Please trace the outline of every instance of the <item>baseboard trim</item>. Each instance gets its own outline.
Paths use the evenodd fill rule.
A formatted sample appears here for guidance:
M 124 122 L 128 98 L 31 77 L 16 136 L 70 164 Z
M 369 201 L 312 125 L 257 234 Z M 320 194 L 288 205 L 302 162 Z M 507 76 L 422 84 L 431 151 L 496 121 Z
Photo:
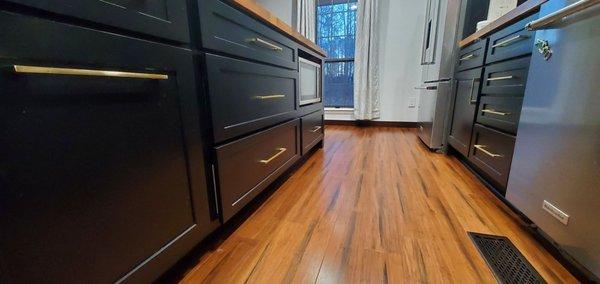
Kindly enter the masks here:
M 417 128 L 417 122 L 406 122 L 384 121 L 380 121 L 358 120 L 325 120 L 324 123 L 326 125 L 346 125 L 350 126 L 369 127 L 373 126 L 378 127 L 391 127 L 412 128 Z

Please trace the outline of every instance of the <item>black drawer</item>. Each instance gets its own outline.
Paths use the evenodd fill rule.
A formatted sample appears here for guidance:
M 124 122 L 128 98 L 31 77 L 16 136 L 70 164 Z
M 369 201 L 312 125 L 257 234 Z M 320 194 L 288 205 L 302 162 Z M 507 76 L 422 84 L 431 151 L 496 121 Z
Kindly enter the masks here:
M 323 111 L 319 111 L 314 113 L 307 115 L 301 118 L 302 128 L 302 154 L 306 153 L 319 142 L 322 141 L 324 135 L 323 120 Z
M 150 35 L 175 41 L 186 43 L 190 41 L 189 37 L 188 20 L 186 4 L 186 0 L 164 0 L 142 1 L 119 0 L 9 0 L 8 1 L 63 15 L 86 20 L 126 30 Z
M 199 2 L 201 35 L 202 47 L 204 48 L 239 56 L 292 69 L 297 69 L 297 53 L 296 44 L 288 38 L 238 10 L 219 0 L 203 0 Z
M 505 189 L 508 179 L 514 148 L 515 140 L 514 136 L 508 135 L 498 131 L 476 124 L 473 131 L 473 138 L 469 160 L 473 163 L 496 183 L 500 189 Z
M 120 280 L 139 282 L 151 282 L 170 267 L 209 233 L 212 224 L 208 206 L 206 182 L 192 53 L 187 50 L 12 13 L 0 12 L 0 65 L 4 67 L 0 72 L 0 207 L 0 249 L 3 259 L 1 275 L 11 283 L 31 283 L 114 282 Z M 101 71 L 118 71 L 122 73 L 109 73 Z
M 218 177 L 222 207 L 223 222 L 228 220 L 256 196 L 299 158 L 299 138 L 300 130 L 299 119 L 292 121 L 222 146 L 216 148 L 216 154 L 218 166 Z
M 535 34 L 535 31 L 529 31 L 524 28 L 527 23 L 538 18 L 538 14 L 536 13 L 516 23 L 493 34 L 489 38 L 489 45 L 486 60 L 486 64 L 508 59 L 532 53 Z
M 530 57 L 523 57 L 525 58 L 516 59 L 491 65 L 485 67 L 483 81 L 482 94 L 491 95 L 510 95 L 523 96 L 525 91 L 530 61 Z
M 522 97 L 500 97 L 482 96 L 479 105 L 478 115 L 475 122 L 488 126 L 513 134 L 517 133 L 518 124 L 520 116 L 523 99 Z
M 252 131 L 274 125 L 294 117 L 297 108 L 296 85 L 298 73 L 294 71 L 215 55 L 207 54 L 206 56 L 209 97 L 212 112 L 213 130 L 215 142 L 220 142 L 227 139 L 246 134 Z
M 464 48 L 459 51 L 457 66 L 457 70 L 460 71 L 474 68 L 479 67 L 483 65 L 486 53 L 486 48 L 487 40 L 481 40 L 474 43 Z

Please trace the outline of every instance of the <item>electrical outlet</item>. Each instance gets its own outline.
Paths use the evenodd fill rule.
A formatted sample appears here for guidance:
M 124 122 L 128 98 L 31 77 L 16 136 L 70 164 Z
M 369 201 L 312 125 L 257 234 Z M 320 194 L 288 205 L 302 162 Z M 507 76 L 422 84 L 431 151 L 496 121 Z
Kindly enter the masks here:
M 408 101 L 408 108 L 416 108 L 417 102 L 417 98 L 415 97 L 410 97 Z
M 548 201 L 544 200 L 542 208 L 547 212 L 553 217 L 555 218 L 559 221 L 566 226 L 568 224 L 570 216 L 569 215 L 565 213 L 557 207 L 548 202 Z

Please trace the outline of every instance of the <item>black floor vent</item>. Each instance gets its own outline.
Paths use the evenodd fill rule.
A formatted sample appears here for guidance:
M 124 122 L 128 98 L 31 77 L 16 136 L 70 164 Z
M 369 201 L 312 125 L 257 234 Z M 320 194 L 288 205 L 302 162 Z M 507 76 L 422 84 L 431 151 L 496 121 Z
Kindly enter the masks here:
M 470 237 L 494 273 L 497 279 L 501 283 L 546 283 L 540 275 L 517 249 L 508 238 L 501 236 L 489 235 L 469 232 Z

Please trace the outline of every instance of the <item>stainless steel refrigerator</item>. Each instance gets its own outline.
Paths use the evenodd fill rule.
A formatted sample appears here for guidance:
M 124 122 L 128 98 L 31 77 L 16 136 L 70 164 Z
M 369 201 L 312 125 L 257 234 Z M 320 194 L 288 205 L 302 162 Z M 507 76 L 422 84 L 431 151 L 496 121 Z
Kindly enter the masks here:
M 536 30 L 536 44 L 529 71 L 527 84 L 507 191 L 506 198 L 536 224 L 541 231 L 576 261 L 596 276 L 600 277 L 600 43 L 600 0 L 551 0 L 541 6 L 540 19 L 529 24 L 530 29 Z
M 454 53 L 456 48 L 457 32 L 461 0 L 428 0 L 424 27 L 421 60 L 422 69 L 421 84 L 415 88 L 420 89 L 418 113 L 418 133 L 421 140 L 431 149 L 441 149 L 445 144 L 445 140 L 448 123 L 448 114 L 452 93 L 452 82 L 454 67 Z

